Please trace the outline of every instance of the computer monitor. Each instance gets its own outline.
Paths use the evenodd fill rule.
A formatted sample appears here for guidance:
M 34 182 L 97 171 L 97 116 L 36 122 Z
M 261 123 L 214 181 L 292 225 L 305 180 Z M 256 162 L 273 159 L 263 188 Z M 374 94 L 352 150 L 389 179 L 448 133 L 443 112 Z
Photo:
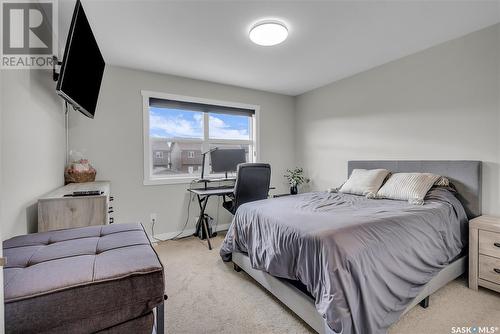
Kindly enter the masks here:
M 237 165 L 246 162 L 246 156 L 245 149 L 216 149 L 210 153 L 212 172 L 217 173 L 222 173 L 233 172 L 237 170 Z

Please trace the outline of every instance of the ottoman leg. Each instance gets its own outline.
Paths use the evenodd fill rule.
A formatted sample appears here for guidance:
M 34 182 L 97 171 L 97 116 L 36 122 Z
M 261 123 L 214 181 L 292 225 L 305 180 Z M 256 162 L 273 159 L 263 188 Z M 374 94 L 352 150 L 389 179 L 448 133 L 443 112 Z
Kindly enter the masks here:
M 156 311 L 156 333 L 159 334 L 163 334 L 165 333 L 164 328 L 165 327 L 164 320 L 164 302 L 161 303 L 161 304 L 157 306 Z

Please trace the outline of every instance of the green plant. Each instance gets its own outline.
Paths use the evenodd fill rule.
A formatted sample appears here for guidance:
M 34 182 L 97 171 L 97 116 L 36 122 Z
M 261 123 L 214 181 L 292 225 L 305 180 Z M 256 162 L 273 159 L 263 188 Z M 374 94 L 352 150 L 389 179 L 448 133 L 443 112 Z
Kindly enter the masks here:
M 287 169 L 286 173 L 284 175 L 291 187 L 294 187 L 299 186 L 304 183 L 309 183 L 310 179 L 305 177 L 303 169 L 301 168 L 296 167 L 295 169 Z

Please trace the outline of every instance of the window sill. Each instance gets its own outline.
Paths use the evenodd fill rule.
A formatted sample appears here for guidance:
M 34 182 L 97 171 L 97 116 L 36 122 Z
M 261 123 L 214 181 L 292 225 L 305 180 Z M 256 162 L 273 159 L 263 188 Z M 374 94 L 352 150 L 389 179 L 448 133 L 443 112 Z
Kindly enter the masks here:
M 193 181 L 199 178 L 199 176 L 185 176 L 187 177 L 167 178 L 155 178 L 145 179 L 142 183 L 146 186 L 162 185 L 181 184 L 189 184 Z

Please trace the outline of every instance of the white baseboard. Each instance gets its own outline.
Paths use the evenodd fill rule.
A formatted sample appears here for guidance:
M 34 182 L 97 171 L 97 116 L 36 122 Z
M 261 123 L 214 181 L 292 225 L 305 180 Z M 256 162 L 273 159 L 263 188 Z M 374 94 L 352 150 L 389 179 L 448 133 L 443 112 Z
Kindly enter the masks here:
M 195 228 L 185 229 L 179 236 L 180 231 L 170 232 L 166 233 L 156 234 L 152 238 L 150 234 L 150 239 L 153 241 L 165 241 L 177 236 L 177 234 L 179 238 L 189 236 L 194 234 L 195 232 Z M 231 224 L 220 224 L 215 227 L 215 232 L 224 231 L 228 229 L 230 225 Z

